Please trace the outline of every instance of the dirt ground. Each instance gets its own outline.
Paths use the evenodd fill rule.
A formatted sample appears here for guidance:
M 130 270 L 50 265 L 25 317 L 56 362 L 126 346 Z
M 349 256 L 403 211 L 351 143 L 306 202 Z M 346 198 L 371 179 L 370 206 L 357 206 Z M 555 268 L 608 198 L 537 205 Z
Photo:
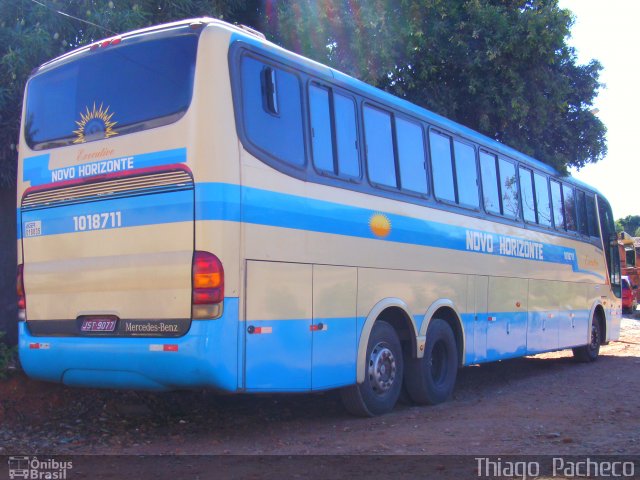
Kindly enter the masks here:
M 0 383 L 0 455 L 44 455 L 109 454 L 146 455 L 184 454 L 281 455 L 386 454 L 491 455 L 639 455 L 640 449 L 640 318 L 626 318 L 619 341 L 603 347 L 598 361 L 590 365 L 574 362 L 570 350 L 467 368 L 460 371 L 453 401 L 433 407 L 398 406 L 391 414 L 371 419 L 352 418 L 343 409 L 337 393 L 294 395 L 248 395 L 222 396 L 209 392 L 148 393 L 74 389 L 30 380 L 18 373 Z

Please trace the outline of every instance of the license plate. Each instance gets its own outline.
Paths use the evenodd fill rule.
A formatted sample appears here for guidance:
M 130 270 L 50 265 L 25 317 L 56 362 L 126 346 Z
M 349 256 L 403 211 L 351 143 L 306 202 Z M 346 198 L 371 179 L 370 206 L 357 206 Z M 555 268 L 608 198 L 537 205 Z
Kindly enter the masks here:
M 81 332 L 114 332 L 116 325 L 116 319 L 108 317 L 95 317 L 93 318 L 86 318 L 82 320 L 81 327 Z

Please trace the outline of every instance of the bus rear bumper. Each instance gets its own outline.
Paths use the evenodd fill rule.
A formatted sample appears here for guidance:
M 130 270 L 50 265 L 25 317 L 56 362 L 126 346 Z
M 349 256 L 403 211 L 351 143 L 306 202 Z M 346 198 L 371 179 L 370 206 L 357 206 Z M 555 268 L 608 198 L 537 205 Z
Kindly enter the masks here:
M 236 298 L 226 298 L 225 302 L 224 315 L 216 320 L 194 320 L 188 333 L 178 338 L 49 337 L 33 336 L 24 321 L 19 323 L 19 353 L 22 366 L 27 375 L 36 379 L 84 387 L 152 390 L 170 390 L 196 388 L 211 388 L 222 391 L 231 392 L 238 390 L 238 346 L 238 302 Z

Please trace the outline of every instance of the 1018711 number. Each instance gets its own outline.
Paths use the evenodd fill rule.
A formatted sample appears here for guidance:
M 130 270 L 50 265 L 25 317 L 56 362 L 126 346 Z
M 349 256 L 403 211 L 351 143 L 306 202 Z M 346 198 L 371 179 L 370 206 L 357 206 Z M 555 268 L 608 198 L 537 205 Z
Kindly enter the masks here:
M 73 216 L 74 230 L 78 231 L 99 230 L 104 229 L 117 228 L 122 226 L 122 216 L 120 211 L 115 211 L 77 216 Z

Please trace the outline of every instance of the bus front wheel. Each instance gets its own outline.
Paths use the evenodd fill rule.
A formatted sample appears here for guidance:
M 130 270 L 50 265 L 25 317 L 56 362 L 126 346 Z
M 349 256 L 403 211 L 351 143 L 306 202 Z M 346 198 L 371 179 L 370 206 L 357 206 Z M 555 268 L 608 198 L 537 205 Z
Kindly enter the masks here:
M 408 394 L 415 403 L 432 405 L 444 402 L 451 397 L 456 381 L 458 366 L 458 353 L 454 334 L 450 326 L 444 319 L 434 319 L 430 322 L 426 335 L 425 351 L 423 358 L 413 358 L 408 361 L 406 367 L 405 384 Z
M 598 358 L 600 347 L 602 343 L 602 331 L 598 317 L 595 314 L 592 319 L 591 328 L 590 344 L 574 348 L 573 349 L 574 358 L 581 362 L 593 362 Z
M 358 416 L 370 417 L 387 413 L 393 409 L 400 395 L 402 384 L 404 365 L 402 348 L 397 334 L 392 326 L 384 321 L 376 321 L 373 327 L 368 341 L 365 370 L 365 379 L 363 383 L 350 386 L 341 390 L 342 401 L 346 409 L 351 413 Z

